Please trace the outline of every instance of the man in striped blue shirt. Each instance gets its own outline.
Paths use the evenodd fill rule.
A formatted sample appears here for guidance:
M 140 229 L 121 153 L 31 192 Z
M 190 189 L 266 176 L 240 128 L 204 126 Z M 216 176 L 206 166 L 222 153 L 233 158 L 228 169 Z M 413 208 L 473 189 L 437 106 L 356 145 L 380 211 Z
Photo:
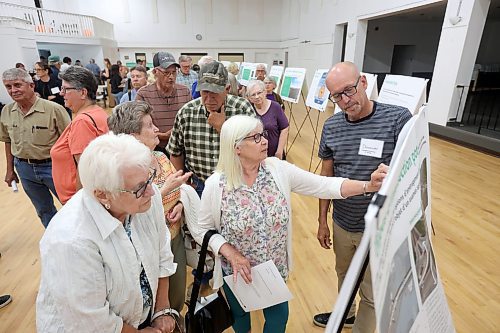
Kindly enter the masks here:
M 377 168 L 380 163 L 389 164 L 401 129 L 412 116 L 408 109 L 398 106 L 379 103 L 369 100 L 366 93 L 367 81 L 354 64 L 349 62 L 343 62 L 335 65 L 330 71 L 326 79 L 326 85 L 331 93 L 330 98 L 342 111 L 329 118 L 324 125 L 318 154 L 322 161 L 321 175 L 343 177 L 369 181 L 371 172 Z M 333 248 L 336 256 L 336 268 L 339 291 L 353 256 L 359 244 L 365 227 L 364 218 L 372 194 L 366 193 L 343 200 L 333 200 Z M 355 301 L 349 312 L 344 327 L 352 327 L 354 333 L 360 332 L 367 333 L 374 332 L 376 323 L 374 309 L 370 270 L 368 266 L 360 286 L 361 300 L 357 314 Z M 322 247 L 329 249 L 332 244 L 331 234 L 327 221 L 329 200 L 320 200 L 319 223 L 317 237 Z M 322 313 L 313 317 L 314 324 L 325 327 L 331 313 Z

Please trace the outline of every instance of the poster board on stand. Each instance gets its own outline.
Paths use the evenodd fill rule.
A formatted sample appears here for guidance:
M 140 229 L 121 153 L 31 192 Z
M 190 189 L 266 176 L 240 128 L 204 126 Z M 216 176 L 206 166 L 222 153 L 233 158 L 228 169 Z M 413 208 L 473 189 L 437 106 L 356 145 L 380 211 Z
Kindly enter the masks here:
M 304 68 L 286 68 L 284 72 L 282 86 L 281 84 L 280 93 L 279 93 L 283 100 L 294 103 L 298 103 L 299 99 L 300 99 L 302 87 L 305 79 L 306 69 Z
M 327 69 L 319 69 L 316 70 L 312 80 L 310 88 L 306 100 L 306 106 L 309 106 L 311 108 L 316 109 L 322 112 L 325 110 L 328 102 L 329 91 L 326 86 L 326 78 L 328 74 L 329 70 Z
M 425 333 L 430 332 L 451 333 L 455 331 L 434 257 L 431 241 L 431 207 L 430 154 L 427 112 L 424 107 L 406 124 L 401 132 L 390 164 L 391 169 L 382 186 L 371 202 L 365 217 L 366 227 L 360 246 L 356 252 L 347 273 L 325 332 L 340 332 L 343 315 L 348 313 L 349 299 L 358 291 L 354 286 L 358 283 L 363 259 L 368 252 L 372 279 L 376 320 L 378 332 L 406 332 Z
M 255 72 L 256 64 L 252 63 L 245 62 L 241 62 L 240 69 L 238 74 L 237 79 L 240 84 L 244 86 L 247 86 L 250 81 L 255 77 Z
M 398 75 L 387 75 L 381 88 L 377 101 L 383 103 L 402 106 L 408 108 L 412 114 L 416 114 L 420 108 L 426 101 L 426 86 L 428 80 L 421 78 Z
M 274 65 L 276 66 L 272 66 L 269 72 L 268 76 L 273 77 L 276 82 L 276 88 L 273 90 L 277 93 L 278 93 L 282 77 L 284 71 L 284 67 L 282 66 L 278 66 Z
M 412 332 L 419 333 L 430 332 L 451 333 L 455 331 L 434 256 L 431 240 L 431 206 L 430 151 L 427 112 L 424 108 L 413 117 L 404 140 L 399 140 L 394 157 L 391 161 L 391 170 L 378 194 L 385 197 L 385 201 L 381 208 L 371 204 L 365 217 L 371 235 L 370 250 L 370 265 L 372 276 L 375 309 L 377 321 L 377 332 Z

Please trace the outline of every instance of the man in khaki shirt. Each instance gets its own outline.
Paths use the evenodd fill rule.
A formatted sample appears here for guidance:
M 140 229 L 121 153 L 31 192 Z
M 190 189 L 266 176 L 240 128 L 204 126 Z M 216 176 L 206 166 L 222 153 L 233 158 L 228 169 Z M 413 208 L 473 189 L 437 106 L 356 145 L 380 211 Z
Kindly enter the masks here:
M 52 194 L 57 195 L 52 178 L 52 165 L 50 157 L 50 150 L 59 137 L 70 122 L 69 115 L 63 107 L 53 102 L 42 99 L 36 96 L 34 90 L 34 84 L 29 74 L 22 70 L 14 68 L 4 71 L 2 77 L 3 83 L 7 91 L 14 101 L 3 108 L 0 118 L 0 141 L 5 142 L 6 166 L 5 182 L 11 187 L 13 181 L 18 182 L 20 177 L 25 192 L 32 202 L 43 225 L 47 227 L 51 219 L 57 211 L 54 205 Z M 14 171 L 14 165 L 17 173 Z

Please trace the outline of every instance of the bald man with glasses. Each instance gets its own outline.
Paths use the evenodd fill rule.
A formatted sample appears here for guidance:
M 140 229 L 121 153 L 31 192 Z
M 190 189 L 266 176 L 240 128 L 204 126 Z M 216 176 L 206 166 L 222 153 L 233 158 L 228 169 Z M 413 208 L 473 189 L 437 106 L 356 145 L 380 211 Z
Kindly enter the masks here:
M 337 64 L 330 70 L 326 79 L 326 85 L 331 93 L 330 98 L 342 111 L 329 118 L 324 125 L 318 154 L 322 161 L 321 176 L 340 177 L 363 180 L 369 180 L 371 171 L 377 168 L 382 163 L 389 165 L 400 132 L 405 124 L 412 116 L 408 109 L 398 106 L 379 103 L 370 100 L 366 94 L 367 84 L 366 77 L 360 73 L 357 67 L 352 62 L 342 62 Z M 320 200 L 317 238 L 322 248 L 329 249 L 332 245 L 336 256 L 335 268 L 337 273 L 339 291 L 355 252 L 359 244 L 365 228 L 364 216 L 373 194 L 365 191 L 362 195 L 354 196 L 345 200 L 333 200 L 333 238 L 327 222 L 327 216 L 330 200 Z M 352 327 L 353 333 L 373 333 L 376 326 L 371 283 L 371 274 L 368 266 L 360 287 L 361 301 L 356 314 L 356 303 L 353 303 L 343 327 Z M 325 327 L 331 313 L 322 313 L 314 316 L 313 321 L 315 325 Z

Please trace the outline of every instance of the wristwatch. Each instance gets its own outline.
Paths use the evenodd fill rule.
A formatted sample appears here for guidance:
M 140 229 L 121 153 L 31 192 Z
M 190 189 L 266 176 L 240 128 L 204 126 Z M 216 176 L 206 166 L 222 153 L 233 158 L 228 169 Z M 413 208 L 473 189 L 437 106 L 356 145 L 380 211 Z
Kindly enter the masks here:
M 159 317 L 167 315 L 174 317 L 179 317 L 179 312 L 174 309 L 170 308 L 166 308 L 155 313 L 154 314 L 151 319 L 151 323 L 152 322 Z

